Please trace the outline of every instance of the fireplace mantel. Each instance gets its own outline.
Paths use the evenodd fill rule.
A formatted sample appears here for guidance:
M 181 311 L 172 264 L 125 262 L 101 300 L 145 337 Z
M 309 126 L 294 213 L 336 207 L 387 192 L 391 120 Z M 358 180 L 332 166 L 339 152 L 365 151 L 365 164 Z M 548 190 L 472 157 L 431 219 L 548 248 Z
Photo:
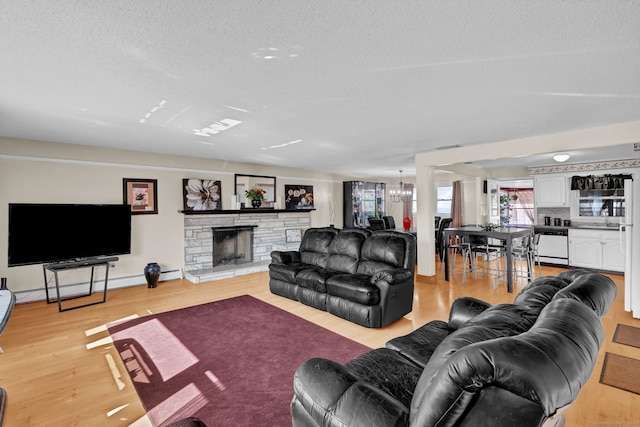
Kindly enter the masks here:
M 296 210 L 286 209 L 278 209 L 256 208 L 252 209 L 248 207 L 247 209 L 233 210 L 209 210 L 203 211 L 181 210 L 177 212 L 187 215 L 215 215 L 238 214 L 252 214 L 287 213 L 303 213 L 313 211 L 316 209 L 300 209 Z

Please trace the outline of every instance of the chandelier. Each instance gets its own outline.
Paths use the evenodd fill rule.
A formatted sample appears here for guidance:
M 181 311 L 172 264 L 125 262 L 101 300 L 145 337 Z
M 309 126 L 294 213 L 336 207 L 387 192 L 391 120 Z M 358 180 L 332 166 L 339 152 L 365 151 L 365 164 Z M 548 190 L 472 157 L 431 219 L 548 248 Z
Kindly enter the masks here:
M 412 193 L 411 189 L 404 188 L 406 187 L 402 180 L 402 170 L 399 170 L 400 174 L 400 181 L 397 187 L 390 189 L 390 198 L 392 202 L 399 203 L 399 202 L 406 203 L 412 200 Z

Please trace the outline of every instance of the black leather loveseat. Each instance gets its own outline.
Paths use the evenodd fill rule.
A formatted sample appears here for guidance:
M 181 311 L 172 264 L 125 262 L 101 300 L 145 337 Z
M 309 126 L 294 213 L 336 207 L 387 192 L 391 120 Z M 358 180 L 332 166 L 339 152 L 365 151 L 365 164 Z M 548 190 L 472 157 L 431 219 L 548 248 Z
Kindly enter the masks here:
M 308 360 L 297 369 L 294 378 L 294 397 L 291 405 L 293 426 L 433 426 L 496 427 L 561 426 L 565 422 L 563 413 L 574 400 L 592 373 L 604 334 L 600 319 L 616 297 L 617 287 L 608 277 L 573 269 L 556 276 L 536 279 L 519 293 L 512 304 L 491 305 L 472 298 L 460 298 L 453 303 L 448 321 L 431 321 L 408 335 L 391 340 L 382 348 L 372 350 L 343 365 L 330 360 L 318 358 Z
M 416 258 L 416 238 L 411 234 L 391 230 L 339 229 L 328 227 L 306 229 L 298 251 L 275 251 L 271 253 L 272 261 L 269 267 L 271 292 L 329 312 L 337 316 L 366 327 L 384 327 L 412 311 L 414 287 L 414 273 Z

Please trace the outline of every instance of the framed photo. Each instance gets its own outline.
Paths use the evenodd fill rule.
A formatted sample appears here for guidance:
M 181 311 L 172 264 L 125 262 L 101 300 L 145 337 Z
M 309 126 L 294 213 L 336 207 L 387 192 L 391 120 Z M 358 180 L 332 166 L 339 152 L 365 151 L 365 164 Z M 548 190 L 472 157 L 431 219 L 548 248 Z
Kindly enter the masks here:
M 219 180 L 199 179 L 194 179 L 183 179 L 183 203 L 184 211 L 201 211 L 222 210 L 221 187 L 221 183 Z
M 313 186 L 307 185 L 285 185 L 285 205 L 287 210 L 295 210 L 314 209 L 314 199 Z
M 123 203 L 131 206 L 131 214 L 158 214 L 157 180 L 153 179 L 141 179 L 123 178 Z
M 302 238 L 302 229 L 286 229 L 285 231 L 286 243 L 299 242 L 301 242 Z

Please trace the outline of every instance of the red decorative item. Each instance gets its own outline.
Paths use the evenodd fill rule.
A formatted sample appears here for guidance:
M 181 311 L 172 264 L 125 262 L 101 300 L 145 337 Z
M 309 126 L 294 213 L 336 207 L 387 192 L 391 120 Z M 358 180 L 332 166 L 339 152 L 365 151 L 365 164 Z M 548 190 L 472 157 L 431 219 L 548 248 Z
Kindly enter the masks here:
M 405 231 L 409 231 L 411 227 L 411 218 L 407 216 L 408 217 L 404 217 L 403 222 L 404 229 Z

